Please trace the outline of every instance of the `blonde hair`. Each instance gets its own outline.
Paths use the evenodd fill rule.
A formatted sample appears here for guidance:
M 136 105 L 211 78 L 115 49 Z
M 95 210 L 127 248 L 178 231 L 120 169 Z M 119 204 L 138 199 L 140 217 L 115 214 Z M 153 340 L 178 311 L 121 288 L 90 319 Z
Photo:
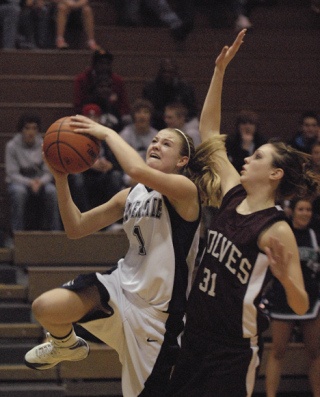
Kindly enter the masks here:
M 221 150 L 225 150 L 225 145 L 226 135 L 217 135 L 212 138 L 202 143 L 197 147 L 195 155 L 188 164 L 188 169 L 189 177 L 196 185 L 198 187 L 202 205 L 208 206 L 219 207 L 222 199 L 221 184 L 221 179 L 219 175 L 216 171 L 217 167 L 215 157 L 216 159 L 215 153 Z

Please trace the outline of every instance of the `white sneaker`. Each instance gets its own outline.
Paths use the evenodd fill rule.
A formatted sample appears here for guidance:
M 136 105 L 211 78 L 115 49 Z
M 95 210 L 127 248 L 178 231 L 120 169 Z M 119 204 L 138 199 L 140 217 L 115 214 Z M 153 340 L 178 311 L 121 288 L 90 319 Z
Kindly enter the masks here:
M 83 339 L 77 336 L 77 342 L 73 346 L 69 347 L 59 347 L 52 341 L 47 342 L 39 345 L 35 347 L 26 353 L 25 358 L 25 365 L 32 369 L 43 370 L 53 367 L 62 361 L 79 361 L 84 359 L 88 356 L 89 352 L 89 346 L 87 342 Z

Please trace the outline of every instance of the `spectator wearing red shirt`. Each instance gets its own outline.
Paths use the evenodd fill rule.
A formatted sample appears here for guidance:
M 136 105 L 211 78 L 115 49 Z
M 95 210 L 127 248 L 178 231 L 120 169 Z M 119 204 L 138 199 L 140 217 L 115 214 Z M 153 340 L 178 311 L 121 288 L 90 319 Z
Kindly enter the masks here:
M 99 98 L 99 105 L 105 113 L 110 108 L 115 109 L 120 116 L 123 126 L 131 122 L 130 107 L 124 80 L 121 76 L 112 71 L 113 54 L 108 51 L 102 50 L 98 50 L 93 53 L 91 66 L 83 72 L 77 75 L 74 82 L 74 107 L 76 113 L 81 113 L 81 110 L 84 105 L 90 103 L 96 103 L 95 96 L 96 96 L 97 88 L 102 85 L 109 85 L 109 92 L 104 99 Z

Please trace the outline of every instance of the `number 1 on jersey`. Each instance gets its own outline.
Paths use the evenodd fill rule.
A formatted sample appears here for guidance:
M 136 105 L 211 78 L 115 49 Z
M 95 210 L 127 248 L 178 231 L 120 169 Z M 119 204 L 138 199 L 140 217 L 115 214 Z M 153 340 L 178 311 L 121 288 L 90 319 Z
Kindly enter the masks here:
M 146 252 L 144 240 L 142 235 L 141 230 L 139 226 L 135 226 L 133 230 L 133 233 L 136 237 L 139 243 L 139 255 L 146 255 Z

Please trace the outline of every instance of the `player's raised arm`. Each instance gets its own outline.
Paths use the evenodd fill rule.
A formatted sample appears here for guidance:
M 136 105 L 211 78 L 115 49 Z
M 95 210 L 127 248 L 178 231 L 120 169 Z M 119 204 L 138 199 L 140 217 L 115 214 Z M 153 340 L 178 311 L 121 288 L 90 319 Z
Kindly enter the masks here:
M 201 140 L 204 141 L 208 139 L 213 135 L 220 133 L 221 115 L 221 101 L 223 81 L 225 71 L 227 66 L 236 54 L 242 43 L 247 29 L 243 29 L 238 35 L 231 47 L 226 46 L 223 48 L 220 54 L 216 59 L 214 72 L 202 110 L 200 120 L 200 132 Z

